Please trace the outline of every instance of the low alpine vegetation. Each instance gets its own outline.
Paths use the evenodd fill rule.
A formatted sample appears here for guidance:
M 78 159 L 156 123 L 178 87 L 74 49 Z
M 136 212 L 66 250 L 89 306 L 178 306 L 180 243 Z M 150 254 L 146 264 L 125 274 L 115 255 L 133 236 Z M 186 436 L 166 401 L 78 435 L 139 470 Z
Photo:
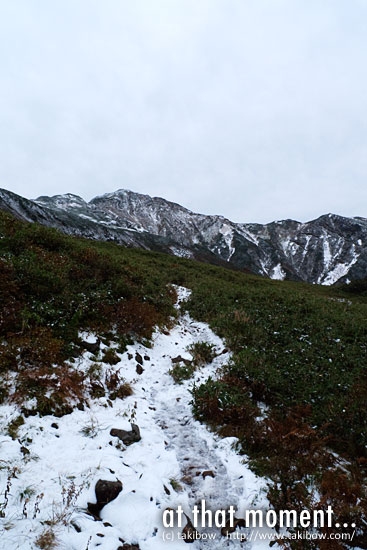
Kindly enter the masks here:
M 188 351 L 191 353 L 195 366 L 200 367 L 206 364 L 210 364 L 216 356 L 215 349 L 214 345 L 203 341 L 197 342 L 188 347 Z
M 180 362 L 175 364 L 169 372 L 177 384 L 178 383 L 182 383 L 182 381 L 190 379 L 196 370 L 196 366 L 191 362 L 183 363 L 185 362 Z
M 119 356 L 132 341 L 149 347 L 154 329 L 170 326 L 176 314 L 173 305 L 176 297 L 173 285 L 182 285 L 192 290 L 190 298 L 182 307 L 195 319 L 209 324 L 215 333 L 223 339 L 232 356 L 217 378 L 193 388 L 193 407 L 196 417 L 216 427 L 222 435 L 238 437 L 238 450 L 245 454 L 253 470 L 268 479 L 268 499 L 275 509 L 311 509 L 334 507 L 336 522 L 358 525 L 353 544 L 362 548 L 367 546 L 367 492 L 367 373 L 367 302 L 365 281 L 339 288 L 269 280 L 244 273 L 162 254 L 68 237 L 50 229 L 20 222 L 0 212 L 0 401 L 18 403 L 19 415 L 7 428 L 14 439 L 21 428 L 21 417 L 31 414 L 67 415 L 75 407 L 85 407 L 88 397 L 116 399 L 130 395 L 132 390 L 119 368 Z M 207 342 L 198 342 L 189 349 L 193 360 L 176 359 L 170 373 L 178 383 L 191 378 L 196 369 L 213 362 L 217 351 Z M 328 541 L 302 541 L 302 548 L 329 550 Z M 82 353 L 90 353 L 91 364 L 85 372 L 79 368 Z M 93 345 L 85 341 L 82 334 L 96 334 L 100 338 Z M 348 548 L 347 542 L 333 540 L 333 550 Z M 282 541 L 283 548 L 299 548 L 296 542 Z M 85 428 L 85 436 L 93 437 L 94 426 Z
M 131 395 L 131 389 L 119 376 L 118 380 L 111 375 L 103 383 L 78 369 L 78 358 L 91 347 L 80 338 L 80 333 L 96 333 L 102 342 L 113 338 L 122 352 L 129 341 L 150 339 L 155 326 L 165 324 L 173 313 L 174 293 L 163 278 L 146 275 L 146 267 L 115 254 L 124 250 L 119 247 L 112 248 L 89 241 L 70 238 L 54 230 L 36 225 L 20 222 L 0 211 L 0 303 L 0 374 L 2 378 L 0 400 L 9 400 L 18 404 L 23 415 L 36 414 L 61 416 L 72 411 L 75 406 L 83 407 L 88 396 L 99 397 L 105 395 L 113 399 Z M 96 360 L 112 366 L 120 361 L 115 349 L 106 347 L 98 359 L 100 341 L 95 350 Z
M 367 307 L 365 296 L 350 292 L 356 299 L 345 298 L 347 289 L 312 288 L 308 285 L 255 280 L 249 277 L 244 285 L 212 279 L 212 285 L 197 284 L 187 307 L 193 317 L 209 323 L 215 332 L 224 338 L 233 355 L 218 380 L 210 380 L 192 390 L 195 416 L 216 426 L 222 435 L 239 437 L 239 450 L 248 455 L 252 469 L 269 479 L 268 499 L 276 509 L 314 509 L 332 505 L 339 522 L 359 525 L 354 543 L 362 547 L 367 543 L 363 526 L 367 518 L 366 463 L 367 436 L 365 428 L 367 421 L 366 347 L 367 329 L 363 320 Z M 346 548 L 346 543 L 335 542 L 333 548 Z M 283 542 L 284 548 L 293 547 L 291 542 Z M 310 544 L 307 548 L 322 547 Z

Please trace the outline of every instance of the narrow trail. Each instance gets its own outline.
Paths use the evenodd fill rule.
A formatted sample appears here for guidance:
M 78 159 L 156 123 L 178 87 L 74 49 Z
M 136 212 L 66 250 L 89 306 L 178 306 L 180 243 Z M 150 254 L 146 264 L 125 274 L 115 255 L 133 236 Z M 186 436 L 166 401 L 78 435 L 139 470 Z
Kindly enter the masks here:
M 116 367 L 135 391 L 130 397 L 112 402 L 105 398 L 94 399 L 85 410 L 77 410 L 63 417 L 29 417 L 19 429 L 18 441 L 5 436 L 0 443 L 3 467 L 0 471 L 0 482 L 3 489 L 7 484 L 6 471 L 18 470 L 11 481 L 5 517 L 0 519 L 0 549 L 15 550 L 38 550 L 35 542 L 51 520 L 57 540 L 57 548 L 69 550 L 119 550 L 125 544 L 138 544 L 141 550 L 183 550 L 187 545 L 178 535 L 183 529 L 163 529 L 162 518 L 165 509 L 181 506 L 189 518 L 194 506 L 205 500 L 207 509 L 227 509 L 231 504 L 240 510 L 251 508 L 265 483 L 251 472 L 233 448 L 236 438 L 221 438 L 193 418 L 190 388 L 216 375 L 217 370 L 230 359 L 223 342 L 206 324 L 193 321 L 188 314 L 183 314 L 169 333 L 156 331 L 151 349 L 139 344 L 129 345 Z M 190 380 L 177 385 L 169 373 L 174 357 L 192 358 L 187 347 L 200 340 L 214 345 L 217 355 L 211 364 L 198 369 Z M 101 510 L 101 521 L 96 521 L 85 512 L 88 502 L 95 502 L 95 485 L 99 479 L 123 482 L 121 493 Z M 268 548 L 268 544 L 259 545 L 224 538 L 218 528 L 209 529 L 198 526 L 198 533 L 212 533 L 215 539 L 198 539 L 189 546 L 195 550 L 244 548 L 254 550 Z M 112 428 L 129 430 L 131 423 L 138 424 L 142 440 L 127 447 L 109 433 Z M 14 406 L 0 406 L 0 428 L 4 434 L 9 421 L 18 414 Z M 188 298 L 189 290 L 178 287 L 178 304 Z M 87 354 L 80 363 L 80 368 L 86 370 L 94 364 Z M 173 540 L 162 540 L 167 532 L 173 533 Z M 21 445 L 26 445 L 29 453 L 23 457 Z
M 169 342 L 161 341 L 161 334 L 155 342 L 154 349 L 158 362 L 144 372 L 141 381 L 150 388 L 147 398 L 150 407 L 154 412 L 153 418 L 164 434 L 166 449 L 174 452 L 181 471 L 180 483 L 182 490 L 176 497 L 176 505 L 181 504 L 188 517 L 192 517 L 191 511 L 195 505 L 200 505 L 203 498 L 206 503 L 206 507 L 211 510 L 227 509 L 232 505 L 239 509 L 249 506 L 258 489 L 255 478 L 241 462 L 240 458 L 232 448 L 233 438 L 222 440 L 209 431 L 208 427 L 195 420 L 192 413 L 190 389 L 194 382 L 198 384 L 211 377 L 215 377 L 218 369 L 229 360 L 229 352 L 223 353 L 224 343 L 203 323 L 195 322 L 186 314 L 181 316 L 171 333 Z M 179 356 L 188 359 L 192 358 L 187 351 L 187 346 L 200 341 L 205 341 L 215 346 L 217 355 L 212 364 L 198 370 L 191 380 L 179 384 L 175 383 L 169 373 L 172 358 Z M 236 540 L 229 540 L 221 535 L 219 528 L 197 528 L 198 532 L 215 533 L 215 540 L 197 540 L 192 547 L 199 549 L 216 549 L 241 547 L 250 549 L 252 545 Z M 180 288 L 178 303 L 187 299 L 190 294 L 186 289 Z

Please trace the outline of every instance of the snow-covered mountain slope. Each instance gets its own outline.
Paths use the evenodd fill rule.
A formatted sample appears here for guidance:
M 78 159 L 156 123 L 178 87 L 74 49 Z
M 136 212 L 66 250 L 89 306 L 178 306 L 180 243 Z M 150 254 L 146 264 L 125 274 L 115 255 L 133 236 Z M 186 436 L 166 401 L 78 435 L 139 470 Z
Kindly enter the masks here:
M 0 190 L 0 207 L 25 220 L 34 221 L 58 228 L 67 233 L 99 240 L 112 240 L 125 245 L 166 252 L 180 256 L 204 260 L 213 263 L 226 264 L 275 279 L 290 279 L 328 285 L 367 277 L 367 219 L 359 217 L 350 218 L 329 214 L 306 223 L 289 220 L 278 221 L 263 225 L 259 224 L 234 223 L 221 216 L 212 216 L 194 213 L 175 203 L 126 190 L 121 190 L 94 198 L 88 203 L 79 197 L 71 194 L 43 197 L 31 201 L 4 190 Z
M 0 547 L 10 550 L 32 550 L 36 548 L 65 548 L 69 550 L 116 550 L 120 548 L 147 550 L 178 550 L 186 547 L 184 541 L 177 538 L 183 529 L 168 529 L 174 538 L 163 543 L 162 515 L 166 508 L 176 509 L 180 504 L 189 518 L 195 504 L 205 499 L 208 508 L 215 510 L 235 506 L 239 511 L 256 507 L 266 507 L 267 503 L 262 492 L 266 482 L 253 474 L 233 448 L 236 438 L 220 438 L 192 417 L 190 385 L 216 376 L 216 372 L 228 359 L 228 352 L 223 353 L 223 342 L 203 323 L 195 322 L 185 313 L 169 333 L 155 332 L 152 349 L 138 344 L 130 345 L 114 367 L 132 386 L 134 393 L 123 400 L 110 401 L 102 397 L 90 401 L 89 406 L 60 418 L 29 416 L 19 428 L 15 440 L 6 434 L 1 437 L 0 502 Z M 173 358 L 180 356 L 189 359 L 188 346 L 201 340 L 214 345 L 218 354 L 213 363 L 198 370 L 193 379 L 177 385 L 169 373 Z M 96 503 L 95 486 L 99 479 L 123 483 L 117 496 L 102 508 L 99 519 L 87 514 L 88 503 Z M 216 529 L 198 529 L 199 532 L 212 532 L 214 540 L 198 540 L 191 545 L 195 550 L 238 548 L 239 540 L 229 540 Z M 130 422 L 139 426 L 141 440 L 127 446 L 109 433 L 111 429 L 130 430 Z M 10 423 L 18 414 L 15 406 L 0 405 L 0 430 L 5 434 Z M 255 550 L 268 548 L 268 541 L 240 545 Z M 81 360 L 80 369 L 88 369 L 93 365 L 91 353 Z M 186 289 L 177 287 L 179 300 L 183 300 L 189 295 Z M 56 536 L 55 546 L 41 546 L 48 537 Z M 244 529 L 240 532 L 250 540 L 251 531 Z

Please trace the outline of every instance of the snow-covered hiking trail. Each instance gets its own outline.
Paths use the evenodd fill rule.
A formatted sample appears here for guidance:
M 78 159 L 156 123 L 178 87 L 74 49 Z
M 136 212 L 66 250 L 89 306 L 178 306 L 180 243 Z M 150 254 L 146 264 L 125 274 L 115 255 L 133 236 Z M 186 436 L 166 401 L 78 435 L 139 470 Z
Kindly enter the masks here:
M 193 321 L 187 313 L 180 316 L 170 333 L 155 332 L 151 349 L 138 344 L 129 346 L 116 367 L 133 388 L 133 395 L 123 400 L 118 399 L 112 403 L 105 398 L 92 400 L 88 409 L 61 417 L 29 417 L 19 429 L 17 441 L 3 434 L 0 443 L 0 509 L 1 515 L 0 548 L 10 550 L 34 550 L 39 547 L 40 536 L 51 530 L 56 536 L 56 548 L 71 550 L 113 550 L 135 548 L 128 545 L 136 543 L 141 550 L 182 550 L 186 543 L 176 535 L 183 529 L 163 529 L 162 518 L 165 509 L 181 506 L 189 517 L 194 506 L 204 499 L 211 510 L 225 509 L 232 505 L 239 509 L 252 508 L 255 500 L 264 500 L 260 493 L 265 482 L 253 475 L 233 448 L 236 438 L 221 438 L 194 419 L 190 403 L 192 383 L 202 383 L 230 359 L 221 339 L 214 334 L 206 324 Z M 198 369 L 190 380 L 177 385 L 169 373 L 174 357 L 192 358 L 186 347 L 201 340 L 215 345 L 217 356 L 211 364 Z M 99 521 L 86 513 L 87 502 L 96 502 L 95 486 L 98 479 L 122 482 L 123 489 L 116 498 L 102 508 Z M 241 542 L 223 537 L 218 529 L 197 528 L 198 533 L 212 533 L 215 540 L 196 540 L 190 547 L 195 549 L 268 548 L 268 543 Z M 131 430 L 130 422 L 140 427 L 141 440 L 126 447 L 118 438 L 110 435 L 110 429 Z M 5 434 L 9 422 L 17 416 L 15 407 L 2 405 L 0 409 L 1 432 Z M 178 303 L 188 297 L 189 291 L 178 286 Z M 88 368 L 92 362 L 86 353 L 79 368 Z M 163 533 L 171 533 L 173 540 L 163 540 Z

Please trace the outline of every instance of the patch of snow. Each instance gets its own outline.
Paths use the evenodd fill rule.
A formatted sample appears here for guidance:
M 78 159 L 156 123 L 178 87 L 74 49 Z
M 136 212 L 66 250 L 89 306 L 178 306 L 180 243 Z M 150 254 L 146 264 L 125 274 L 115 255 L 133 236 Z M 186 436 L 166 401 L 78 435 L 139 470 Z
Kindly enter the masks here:
M 272 270 L 270 273 L 270 278 L 276 280 L 284 280 L 286 276 L 286 274 L 280 263 L 278 263 Z
M 238 224 L 238 228 L 239 228 L 242 235 L 247 239 L 254 244 L 258 246 L 259 244 L 259 240 L 257 236 L 252 232 L 244 225 L 242 224 Z
M 176 246 L 171 246 L 170 249 L 174 255 L 179 257 L 186 258 L 193 258 L 193 253 L 189 250 L 184 248 L 174 247 Z
M 228 224 L 224 223 L 223 223 L 221 227 L 220 226 L 219 231 L 223 236 L 228 249 L 229 253 L 227 260 L 228 261 L 230 260 L 233 255 L 235 251 L 235 247 L 233 247 L 233 230 Z
M 328 286 L 333 284 L 346 275 L 347 275 L 351 267 L 356 263 L 358 259 L 358 255 L 351 260 L 348 264 L 342 263 L 337 264 L 327 275 L 321 284 Z
M 186 542 L 177 539 L 163 544 L 162 514 L 166 507 L 176 508 L 180 503 L 188 516 L 195 504 L 203 498 L 211 509 L 222 509 L 232 504 L 239 509 L 249 508 L 256 499 L 258 506 L 267 506 L 262 493 L 266 482 L 253 474 L 233 448 L 236 438 L 221 438 L 193 418 L 190 389 L 193 383 L 200 384 L 210 376 L 215 377 L 218 369 L 230 359 L 229 353 L 219 354 L 212 363 L 196 371 L 193 380 L 176 385 L 169 373 L 172 364 L 171 359 L 178 356 L 190 358 L 187 347 L 195 342 L 204 341 L 213 344 L 219 353 L 225 345 L 206 324 L 194 321 L 185 313 L 169 333 L 155 332 L 151 350 L 139 344 L 130 345 L 118 364 L 112 368 L 118 370 L 134 389 L 134 394 L 123 400 L 118 399 L 111 403 L 105 398 L 93 399 L 83 411 L 77 410 L 61 418 L 51 416 L 26 418 L 19 430 L 19 439 L 13 440 L 6 434 L 1 439 L 2 468 L 0 472 L 0 492 L 3 496 L 10 478 L 10 489 L 0 532 L 2 545 L 9 550 L 35 550 L 34 541 L 47 526 L 48 521 L 56 521 L 55 530 L 60 547 L 75 550 L 95 549 L 114 550 L 121 545 L 120 538 L 130 543 L 139 543 L 141 550 L 160 550 L 166 546 L 172 550 L 184 550 Z M 95 502 L 94 488 L 98 479 L 121 480 L 123 489 L 116 499 L 103 508 L 100 523 L 84 512 L 88 502 Z M 141 441 L 126 447 L 110 434 L 111 428 L 129 429 L 131 421 L 141 429 Z M 223 539 L 215 529 L 216 540 L 194 542 L 191 548 L 217 550 L 238 548 L 238 541 Z M 0 427 L 5 434 L 7 424 L 19 414 L 14 405 L 0 405 Z M 178 297 L 176 308 L 190 296 L 190 290 L 176 286 Z M 134 357 L 138 351 L 144 358 L 142 375 L 137 375 Z M 84 371 L 93 364 L 86 353 L 79 366 Z M 182 491 L 176 492 L 171 484 L 173 480 L 182 485 Z M 215 479 L 200 474 L 206 470 L 214 471 Z M 92 335 L 83 332 L 81 338 L 94 342 Z M 23 456 L 21 447 L 26 447 L 30 453 Z
M 308 252 L 308 248 L 311 240 L 311 236 L 310 235 L 306 235 L 306 244 L 305 244 L 302 256 L 302 261 L 304 260 L 306 255 Z
M 90 343 L 96 343 L 97 339 L 97 338 L 94 334 L 87 332 L 80 332 L 79 334 L 79 338 L 80 338 L 84 341 Z
M 94 222 L 96 222 L 96 219 L 92 216 L 91 216 L 84 214 L 80 213 L 79 216 L 80 217 L 84 219 L 90 220 Z
M 327 237 L 328 236 L 324 236 L 323 241 L 324 265 L 324 270 L 328 270 L 331 262 L 332 260 L 332 254 L 331 254 L 329 241 Z
M 290 238 L 288 237 L 284 239 L 281 239 L 280 241 L 280 245 L 284 253 L 287 254 L 290 242 Z

